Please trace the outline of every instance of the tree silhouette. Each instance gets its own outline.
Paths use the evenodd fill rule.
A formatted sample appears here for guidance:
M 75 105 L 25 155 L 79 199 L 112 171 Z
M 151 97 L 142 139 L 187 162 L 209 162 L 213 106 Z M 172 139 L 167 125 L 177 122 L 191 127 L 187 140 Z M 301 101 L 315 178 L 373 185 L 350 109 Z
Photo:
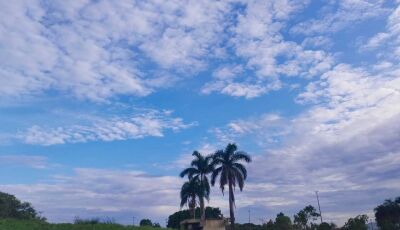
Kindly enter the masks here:
M 193 178 L 183 184 L 180 192 L 181 202 L 180 204 L 181 208 L 186 205 L 187 205 L 192 214 L 192 217 L 195 218 L 195 209 L 197 201 L 196 200 L 203 196 L 204 196 L 203 191 L 201 187 L 200 182 L 198 179 Z
M 200 206 L 201 214 L 201 220 L 204 221 L 205 219 L 204 198 L 208 199 L 209 201 L 210 188 L 210 184 L 207 175 L 213 171 L 213 168 L 211 164 L 212 158 L 209 156 L 204 156 L 197 151 L 194 151 L 192 155 L 196 158 L 191 161 L 191 167 L 184 169 L 180 174 L 181 177 L 185 177 L 187 175 L 190 180 L 193 179 L 198 180 L 200 184 L 202 191 L 203 196 L 199 197 Z
M 231 143 L 226 146 L 225 150 L 219 150 L 213 154 L 213 162 L 212 164 L 214 168 L 211 179 L 211 184 L 214 185 L 218 176 L 219 176 L 219 185 L 222 192 L 224 194 L 225 185 L 228 185 L 229 193 L 229 204 L 230 212 L 231 230 L 233 230 L 235 221 L 234 212 L 235 199 L 234 194 L 234 189 L 237 185 L 242 192 L 244 186 L 244 182 L 247 177 L 247 171 L 244 165 L 238 162 L 244 161 L 248 163 L 252 161 L 250 157 L 246 152 L 241 151 L 237 151 L 237 146 Z

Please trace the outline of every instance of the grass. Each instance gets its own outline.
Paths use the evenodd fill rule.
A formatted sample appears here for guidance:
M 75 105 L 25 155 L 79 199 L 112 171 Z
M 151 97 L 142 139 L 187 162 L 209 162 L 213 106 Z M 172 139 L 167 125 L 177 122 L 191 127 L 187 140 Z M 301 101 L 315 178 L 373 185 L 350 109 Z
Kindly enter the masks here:
M 162 228 L 143 227 L 139 227 L 125 226 L 117 224 L 70 224 L 66 223 L 60 224 L 53 224 L 47 223 L 31 220 L 22 220 L 4 219 L 0 219 L 0 230 L 129 230 L 159 230 Z

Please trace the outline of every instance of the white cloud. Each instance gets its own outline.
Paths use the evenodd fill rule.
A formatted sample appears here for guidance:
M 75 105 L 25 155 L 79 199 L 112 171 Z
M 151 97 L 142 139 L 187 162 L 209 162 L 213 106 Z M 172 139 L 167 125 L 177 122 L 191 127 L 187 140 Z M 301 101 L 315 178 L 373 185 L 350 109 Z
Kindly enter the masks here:
M 400 33 L 400 6 L 397 6 L 391 13 L 387 19 L 386 31 L 377 33 L 366 42 L 366 44 L 361 45 L 360 48 L 362 50 L 376 50 L 377 48 L 388 48 L 384 50 L 390 50 L 390 52 L 383 51 L 383 49 L 379 52 L 378 51 L 378 56 L 383 57 L 393 57 L 398 59 L 400 57 L 400 53 L 396 50 L 400 50 L 400 41 L 399 37 Z
M 92 117 L 88 124 L 52 128 L 50 127 L 44 127 L 35 125 L 31 127 L 24 132 L 19 133 L 16 137 L 29 144 L 48 145 L 70 143 L 74 143 L 94 141 L 111 141 L 118 140 L 137 139 L 149 136 L 158 137 L 162 137 L 167 129 L 168 130 L 177 131 L 188 128 L 194 124 L 185 124 L 181 118 L 177 118 L 171 117 L 171 111 L 154 111 L 156 110 L 125 117 L 99 118 L 94 119 Z
M 400 100 L 400 88 L 399 67 L 391 65 L 377 71 L 372 68 L 358 68 L 343 64 L 339 64 L 331 70 L 322 75 L 320 79 L 310 83 L 305 92 L 298 96 L 303 103 L 311 103 L 311 107 L 296 117 L 288 118 L 273 114 L 266 114 L 255 117 L 231 121 L 224 127 L 213 130 L 217 138 L 222 142 L 235 141 L 239 143 L 256 144 L 263 149 L 263 154 L 255 155 L 253 161 L 249 166 L 249 181 L 244 193 L 239 195 L 237 201 L 246 200 L 239 205 L 241 210 L 258 209 L 260 214 L 272 217 L 278 212 L 277 208 L 289 214 L 293 214 L 309 203 L 315 205 L 314 191 L 319 189 L 325 219 L 341 224 L 354 214 L 372 214 L 373 208 L 385 199 L 397 196 L 400 191 L 398 180 L 400 170 L 398 162 L 400 158 L 400 107 L 395 106 Z M 269 186 L 253 188 L 258 183 L 268 183 Z M 263 197 L 273 197 L 274 201 L 261 201 Z M 278 145 L 273 144 L 273 139 L 278 139 Z
M 1 57 L 0 76 L 2 83 L 0 90 L 3 96 L 29 95 L 51 90 L 65 92 L 79 98 L 101 101 L 117 95 L 145 96 L 157 89 L 166 85 L 172 80 L 170 76 L 158 76 L 154 71 L 168 69 L 196 72 L 207 64 L 202 58 L 211 54 L 214 48 L 218 48 L 219 38 L 217 34 L 222 32 L 224 25 L 224 14 L 229 8 L 229 3 L 210 1 L 171 1 L 167 2 L 153 1 L 148 2 L 136 1 L 121 1 L 117 3 L 109 1 L 77 1 L 73 2 L 59 1 L 46 2 L 21 0 L 10 4 L 3 2 L 0 8 L 5 19 L 0 23 L 0 30 L 4 36 L 0 36 L 0 43 L 8 45 L 1 47 Z
M 345 28 L 361 22 L 368 19 L 379 17 L 387 13 L 389 11 L 384 6 L 384 1 L 380 0 L 340 0 L 338 1 L 333 1 L 330 6 L 328 4 L 321 13 L 322 17 L 318 19 L 311 19 L 307 21 L 300 23 L 292 28 L 291 32 L 295 33 L 299 33 L 307 35 L 318 34 L 331 33 L 339 31 Z
M 139 171 L 130 171 L 99 169 L 82 168 L 74 169 L 74 175 L 70 176 L 54 176 L 55 183 L 20 184 L 0 185 L 1 191 L 15 194 L 19 199 L 31 202 L 37 210 L 42 211 L 44 215 L 52 222 L 72 222 L 75 216 L 79 216 L 83 218 L 97 217 L 113 217 L 120 223 L 130 224 L 133 216 L 140 220 L 140 218 L 150 218 L 163 224 L 166 217 L 170 214 L 179 210 L 179 190 L 183 180 L 176 176 L 152 176 Z

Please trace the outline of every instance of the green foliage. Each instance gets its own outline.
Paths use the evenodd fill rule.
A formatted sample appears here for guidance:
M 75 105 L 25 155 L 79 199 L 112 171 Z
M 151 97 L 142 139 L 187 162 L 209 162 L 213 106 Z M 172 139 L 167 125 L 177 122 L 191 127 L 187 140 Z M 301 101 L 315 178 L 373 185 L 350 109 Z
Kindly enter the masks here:
M 36 219 L 40 220 L 45 221 L 45 218 L 41 217 L 40 216 L 37 212 L 31 205 L 30 203 L 26 202 L 22 202 L 19 200 L 13 195 L 8 194 L 6 193 L 0 192 L 0 218 L 5 218 L 26 219 Z
M 295 215 L 294 216 L 294 225 L 296 229 L 303 230 L 307 230 L 312 229 L 311 222 L 311 221 L 315 221 L 320 215 L 319 214 L 313 206 L 309 205 L 304 208 L 304 209 L 300 211 Z
M 187 175 L 190 180 L 199 181 L 200 186 L 199 187 L 200 190 L 198 194 L 199 204 L 200 202 L 201 216 L 203 221 L 205 219 L 204 206 L 204 199 L 209 200 L 210 190 L 210 184 L 207 175 L 213 171 L 212 160 L 212 156 L 204 156 L 197 151 L 194 151 L 192 155 L 196 158 L 191 162 L 191 167 L 185 169 L 179 174 L 182 178 Z M 182 202 L 181 205 L 182 208 Z
M 376 221 L 381 230 L 396 230 L 400 229 L 400 197 L 398 197 L 393 201 L 389 199 L 385 201 L 385 202 L 374 209 Z
M 290 217 L 286 216 L 281 212 L 277 215 L 277 216 L 275 220 L 274 227 L 274 229 L 279 230 L 292 230 L 293 228 L 292 223 Z
M 149 219 L 142 219 L 139 224 L 141 226 L 153 226 L 153 224 L 151 220 Z
M 183 210 L 181 211 L 175 212 L 175 213 L 169 216 L 168 221 L 167 227 L 177 229 L 181 228 L 180 227 L 180 222 L 186 219 L 190 219 L 191 218 L 191 214 L 189 210 Z M 220 208 L 206 207 L 205 210 L 206 219 L 222 219 L 222 214 Z M 198 218 L 200 215 L 200 208 L 196 208 L 195 213 L 195 214 Z
M 336 225 L 333 223 L 329 223 L 331 224 L 324 222 L 320 224 L 317 228 L 317 230 L 332 230 L 336 229 Z
M 366 215 L 359 215 L 354 218 L 350 218 L 345 224 L 342 228 L 342 230 L 367 230 L 368 228 L 367 224 L 368 218 L 368 216 Z M 392 230 L 394 230 L 393 228 Z
M 244 186 L 244 182 L 247 177 L 247 171 L 245 166 L 240 162 L 251 162 L 251 157 L 247 153 L 242 151 L 238 151 L 236 144 L 229 143 L 224 150 L 220 150 L 216 151 L 213 155 L 213 160 L 212 164 L 214 169 L 211 176 L 211 184 L 214 185 L 218 176 L 219 176 L 219 186 L 223 193 L 224 192 L 225 186 L 228 185 L 229 193 L 229 205 L 230 213 L 231 229 L 234 229 L 234 224 L 235 220 L 234 213 L 234 203 L 235 205 L 234 189 L 238 186 L 241 192 Z
M 0 219 L 0 229 L 3 230 L 156 230 L 161 228 L 155 228 L 150 226 L 142 227 L 122 226 L 124 225 L 114 224 L 98 223 L 93 225 L 89 224 L 50 224 L 42 221 L 34 220 L 26 220 L 4 219 Z
M 204 191 L 198 178 L 191 178 L 191 179 L 183 184 L 181 188 L 180 195 L 181 201 L 180 206 L 183 207 L 186 203 L 191 213 L 191 215 L 194 219 L 194 211 L 196 207 L 197 201 L 195 200 L 200 199 L 205 195 L 203 193 Z
M 83 225 L 84 224 L 88 224 L 92 225 L 101 223 L 99 218 L 82 219 L 79 217 L 75 217 L 74 222 L 74 224 L 79 224 Z
M 247 223 L 243 224 L 235 224 L 235 230 L 265 230 L 265 226 L 261 225 L 256 225 L 252 223 Z

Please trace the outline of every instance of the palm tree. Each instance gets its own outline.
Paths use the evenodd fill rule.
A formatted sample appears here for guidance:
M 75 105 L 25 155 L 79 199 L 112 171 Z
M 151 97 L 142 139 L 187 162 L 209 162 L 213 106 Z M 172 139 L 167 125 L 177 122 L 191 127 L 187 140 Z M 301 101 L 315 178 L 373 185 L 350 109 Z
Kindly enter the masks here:
M 202 187 L 201 189 L 200 183 L 198 179 L 191 179 L 183 184 L 181 188 L 180 196 L 181 198 L 181 202 L 180 204 L 181 208 L 186 205 L 188 205 L 188 206 L 193 218 L 195 218 L 196 199 L 199 199 L 202 195 L 203 197 Z
M 214 185 L 218 176 L 219 176 L 219 184 L 223 194 L 224 192 L 225 185 L 228 185 L 229 191 L 229 204 L 230 212 L 231 230 L 235 229 L 234 228 L 234 224 L 235 220 L 234 215 L 234 208 L 235 202 L 234 193 L 234 189 L 237 184 L 241 192 L 244 186 L 244 182 L 247 177 L 247 171 L 244 165 L 238 162 L 243 161 L 248 163 L 251 162 L 251 157 L 245 152 L 241 151 L 237 151 L 237 145 L 229 143 L 224 150 L 219 150 L 213 154 L 213 162 L 212 164 L 215 168 L 212 174 L 211 179 L 211 183 L 214 187 Z
M 196 158 L 191 161 L 191 167 L 184 169 L 180 174 L 181 177 L 185 177 L 187 175 L 189 179 L 194 179 L 199 180 L 201 187 L 203 196 L 199 197 L 200 208 L 201 212 L 201 221 L 205 221 L 205 214 L 204 199 L 205 197 L 208 201 L 209 200 L 210 188 L 210 184 L 207 175 L 213 171 L 213 168 L 211 164 L 212 160 L 212 156 L 204 156 L 197 151 L 194 151 L 192 155 Z

